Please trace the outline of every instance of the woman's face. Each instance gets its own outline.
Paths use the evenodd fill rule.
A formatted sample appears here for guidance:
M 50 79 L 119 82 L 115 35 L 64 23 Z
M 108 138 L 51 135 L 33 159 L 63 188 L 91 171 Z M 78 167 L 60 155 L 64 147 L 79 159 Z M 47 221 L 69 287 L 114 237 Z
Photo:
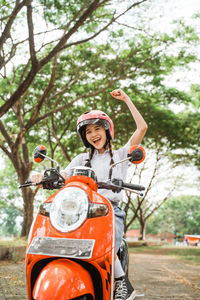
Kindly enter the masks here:
M 103 153 L 105 151 L 104 146 L 106 142 L 106 132 L 104 128 L 103 127 L 96 124 L 90 124 L 86 126 L 86 138 L 89 143 L 96 149 L 97 149 L 99 153 Z

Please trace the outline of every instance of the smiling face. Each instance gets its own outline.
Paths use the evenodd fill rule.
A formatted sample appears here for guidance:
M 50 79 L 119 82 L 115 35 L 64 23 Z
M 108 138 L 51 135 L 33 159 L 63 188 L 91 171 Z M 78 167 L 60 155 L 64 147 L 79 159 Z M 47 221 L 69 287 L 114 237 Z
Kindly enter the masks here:
M 97 149 L 99 153 L 104 153 L 105 149 L 104 150 L 104 146 L 106 143 L 107 138 L 106 137 L 106 133 L 105 129 L 97 124 L 90 124 L 86 126 L 86 138 L 89 143 L 96 149 Z

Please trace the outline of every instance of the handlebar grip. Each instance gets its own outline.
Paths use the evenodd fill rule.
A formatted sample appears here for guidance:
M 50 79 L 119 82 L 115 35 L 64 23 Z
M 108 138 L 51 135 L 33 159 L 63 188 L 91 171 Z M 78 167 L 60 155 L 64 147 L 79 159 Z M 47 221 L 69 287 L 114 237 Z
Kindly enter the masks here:
M 19 188 L 21 188 L 31 186 L 33 185 L 33 182 L 31 181 L 26 181 L 25 184 L 20 185 Z
M 122 188 L 123 187 L 136 190 L 138 191 L 142 191 L 146 189 L 145 188 L 144 186 L 134 184 L 126 183 L 123 182 L 122 184 Z

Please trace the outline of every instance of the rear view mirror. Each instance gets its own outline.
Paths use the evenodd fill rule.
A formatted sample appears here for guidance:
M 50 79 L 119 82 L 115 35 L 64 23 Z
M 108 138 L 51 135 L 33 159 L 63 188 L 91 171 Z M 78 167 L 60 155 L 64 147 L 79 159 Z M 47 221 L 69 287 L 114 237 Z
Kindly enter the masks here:
M 130 162 L 134 164 L 138 164 L 142 162 L 143 160 L 144 162 L 145 156 L 145 152 L 144 148 L 140 146 L 135 145 L 133 146 L 129 149 L 127 157 L 128 157 Z
M 45 146 L 41 145 L 39 145 L 34 149 L 33 153 L 33 157 L 35 162 L 39 163 L 43 161 L 46 156 L 47 151 Z

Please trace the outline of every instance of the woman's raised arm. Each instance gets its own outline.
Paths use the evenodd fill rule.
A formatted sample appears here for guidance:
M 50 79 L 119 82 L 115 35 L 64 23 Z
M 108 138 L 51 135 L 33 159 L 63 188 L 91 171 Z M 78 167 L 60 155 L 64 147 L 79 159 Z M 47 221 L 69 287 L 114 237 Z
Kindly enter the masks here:
M 120 89 L 116 89 L 109 93 L 113 96 L 112 97 L 125 102 L 127 105 L 135 121 L 137 129 L 136 127 L 136 129 L 132 135 L 130 139 L 131 146 L 140 144 L 146 132 L 148 127 L 145 121 L 142 116 L 133 103 L 126 93 L 124 92 Z

